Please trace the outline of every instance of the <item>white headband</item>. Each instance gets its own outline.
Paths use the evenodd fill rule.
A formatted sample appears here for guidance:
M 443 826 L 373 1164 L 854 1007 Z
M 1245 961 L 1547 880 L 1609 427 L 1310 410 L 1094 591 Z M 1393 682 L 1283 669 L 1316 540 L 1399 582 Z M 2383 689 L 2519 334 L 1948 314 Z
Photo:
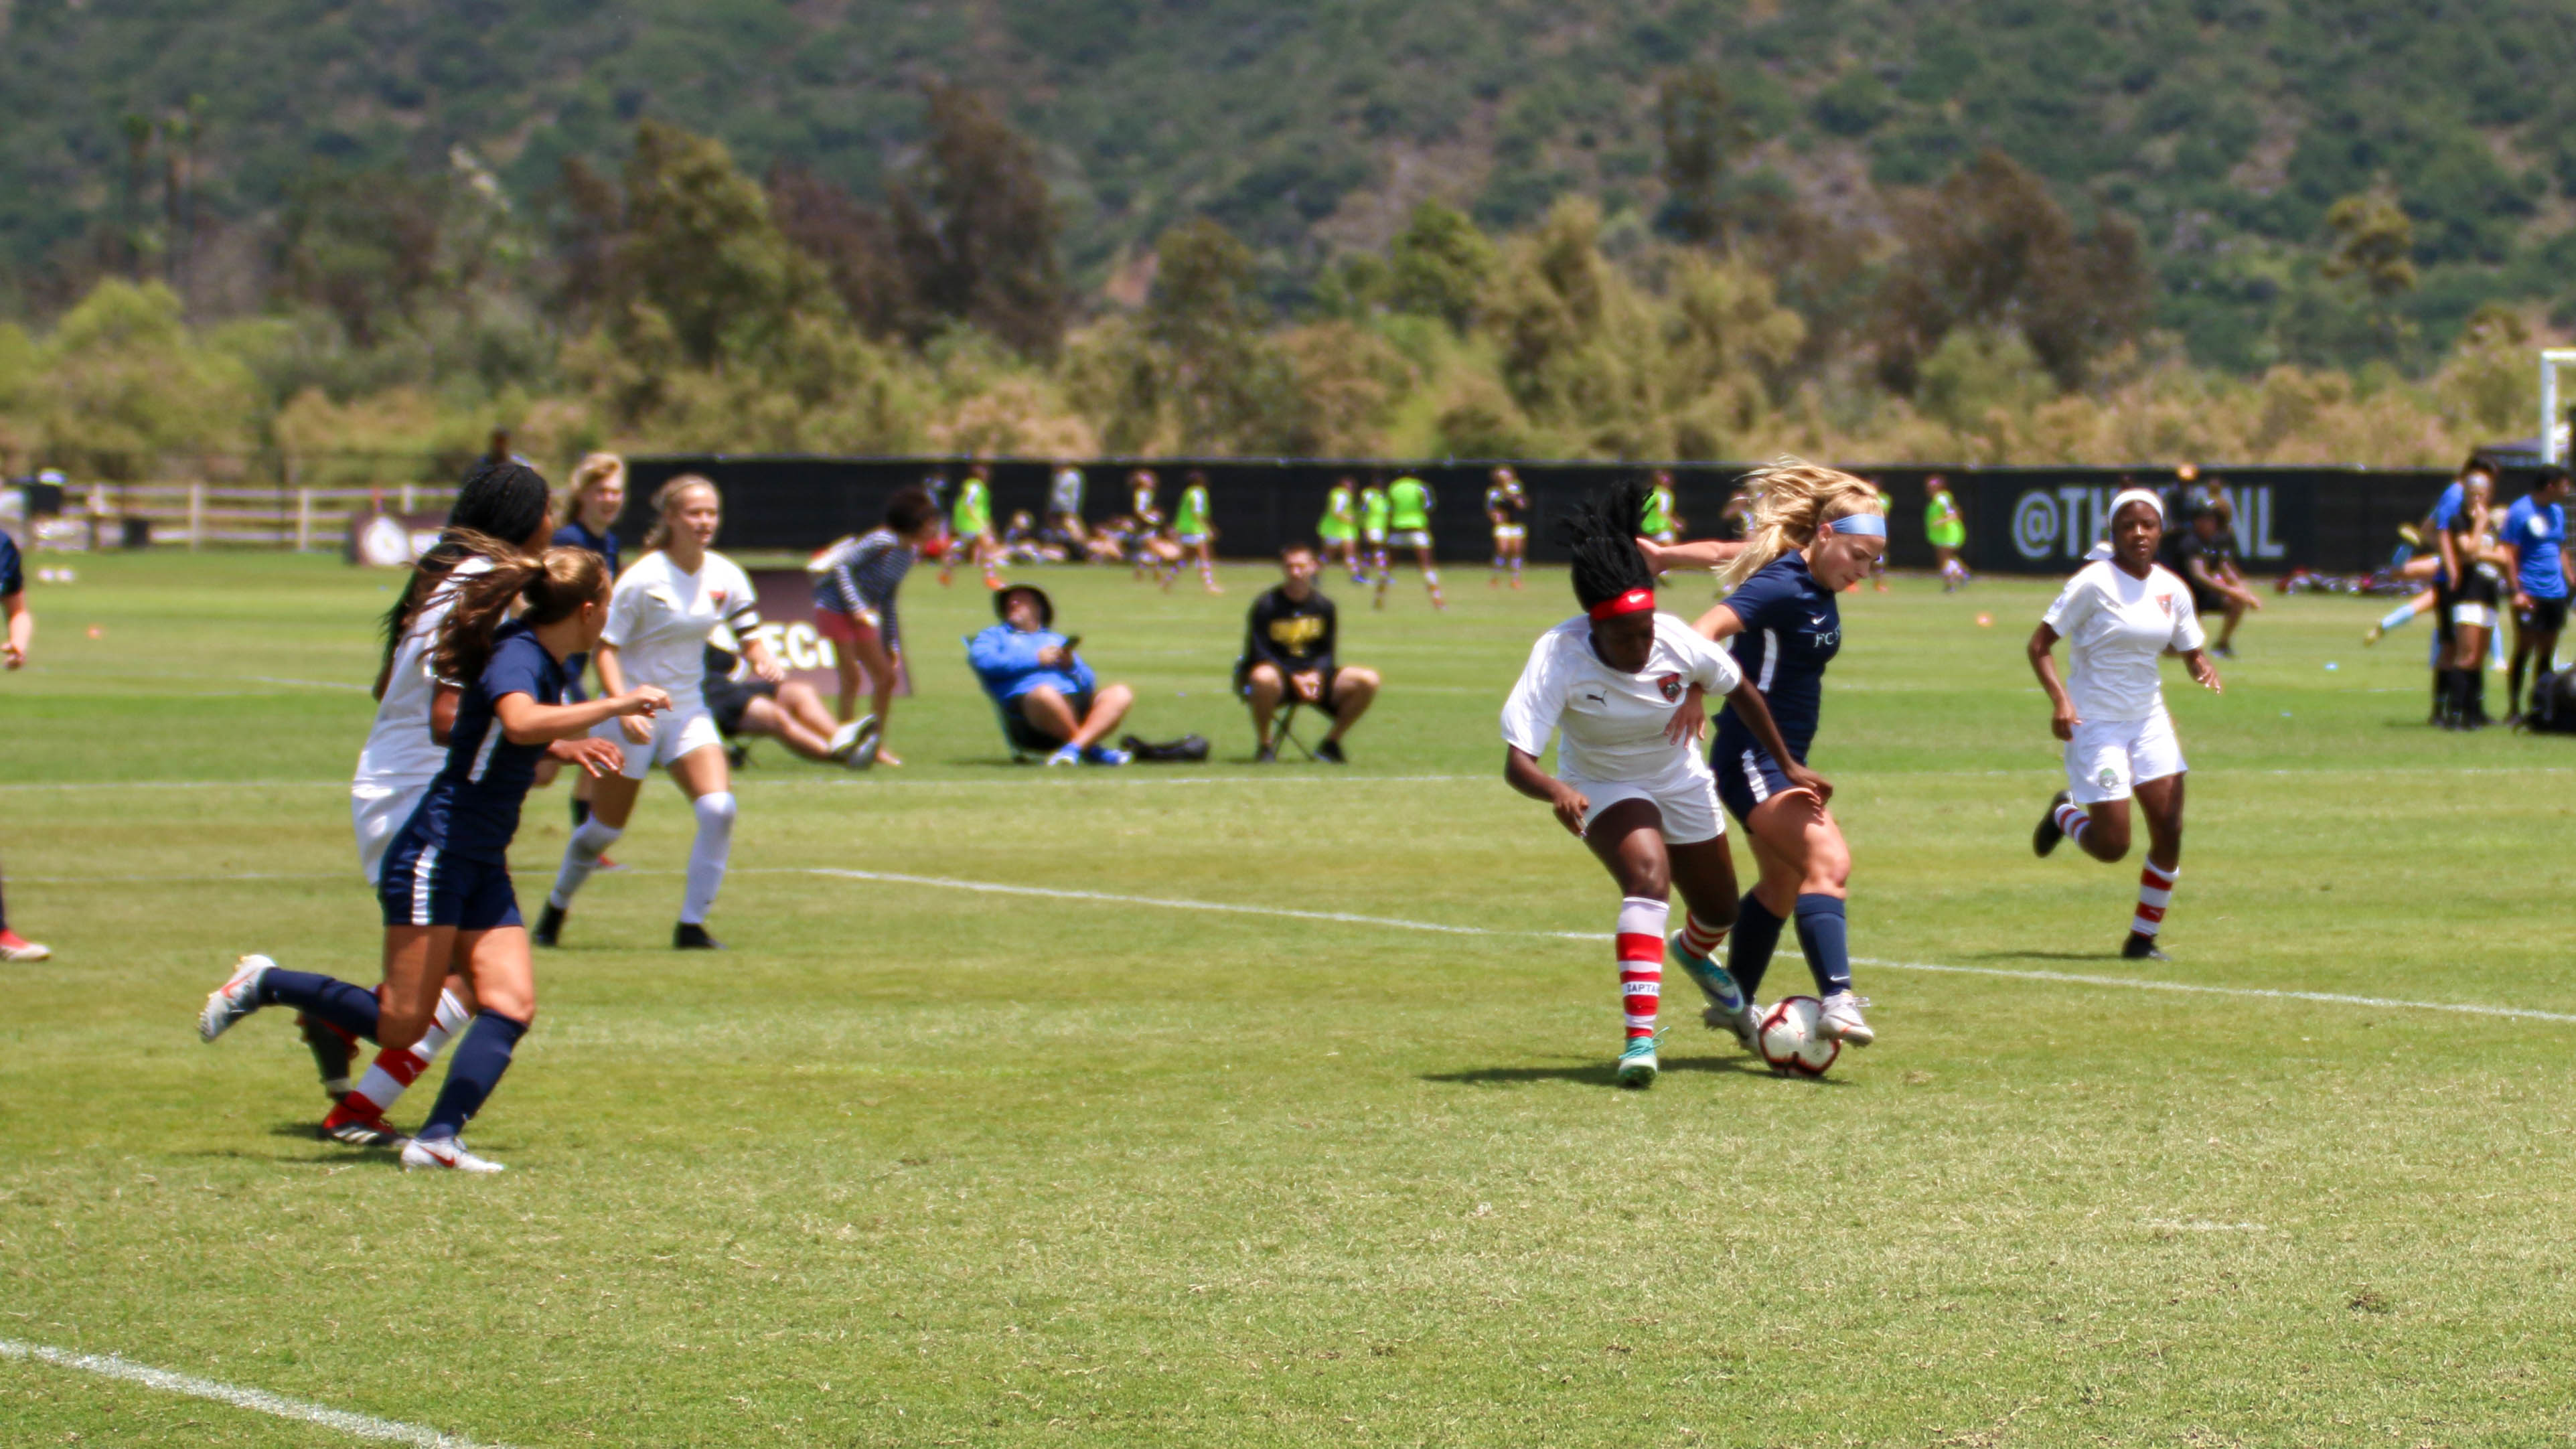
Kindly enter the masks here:
M 2112 501 L 2108 517 L 2115 520 L 2122 509 L 2130 503 L 2146 503 L 2155 513 L 2160 525 L 2165 521 L 2165 512 L 2162 500 L 2156 493 L 2142 488 L 2128 488 L 2118 493 Z

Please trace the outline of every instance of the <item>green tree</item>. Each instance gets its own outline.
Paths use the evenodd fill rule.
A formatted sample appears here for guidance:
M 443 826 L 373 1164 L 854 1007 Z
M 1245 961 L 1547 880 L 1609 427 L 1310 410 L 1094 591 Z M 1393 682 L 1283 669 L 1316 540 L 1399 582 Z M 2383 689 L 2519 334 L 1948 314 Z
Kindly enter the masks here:
M 2328 279 L 2358 278 L 2371 297 L 2384 304 L 2417 288 L 2418 274 L 2412 256 L 2414 248 L 2414 225 L 2397 198 L 2383 189 L 2342 197 L 2325 214 L 2331 251 L 2320 269 Z
M 1668 195 L 1656 222 L 1660 230 L 1692 245 L 1717 245 L 1724 237 L 1724 221 L 1720 191 L 1735 154 L 1754 137 L 1751 129 L 1737 113 L 1732 97 L 1712 67 L 1697 66 L 1667 77 L 1660 88 L 1658 115 L 1663 148 L 1662 178 Z
M 1175 441 L 1185 450 L 1268 450 L 1285 430 L 1286 417 L 1295 411 L 1292 375 L 1263 332 L 1269 317 L 1254 293 L 1255 264 L 1251 251 L 1219 222 L 1200 217 L 1164 233 L 1157 246 L 1157 272 L 1143 317 L 1145 336 L 1159 352 L 1162 397 L 1176 432 Z
M 970 324 L 1033 356 L 1051 356 L 1060 345 L 1070 304 L 1057 247 L 1061 222 L 1032 147 L 977 93 L 960 86 L 933 82 L 928 93 L 929 144 L 919 163 L 889 194 L 895 241 L 911 272 L 911 285 L 931 316 Z
M 1385 296 L 1396 311 L 1440 318 L 1462 331 L 1471 325 L 1494 268 L 1496 255 L 1493 245 L 1465 213 L 1434 199 L 1418 203 L 1405 227 L 1390 244 Z
M 609 265 L 608 301 L 631 322 L 638 307 L 660 312 L 683 359 L 699 367 L 753 352 L 782 338 L 796 309 L 832 305 L 818 265 L 790 245 L 771 220 L 764 191 L 737 168 L 724 144 L 655 120 L 640 123 L 625 174 L 623 222 Z
M 205 345 L 188 329 L 179 296 L 159 281 L 136 284 L 110 277 L 63 317 L 40 347 L 32 404 L 40 443 L 58 458 L 83 459 L 98 475 L 118 480 L 146 476 L 164 452 L 237 449 L 250 441 L 259 394 L 248 369 L 236 359 Z

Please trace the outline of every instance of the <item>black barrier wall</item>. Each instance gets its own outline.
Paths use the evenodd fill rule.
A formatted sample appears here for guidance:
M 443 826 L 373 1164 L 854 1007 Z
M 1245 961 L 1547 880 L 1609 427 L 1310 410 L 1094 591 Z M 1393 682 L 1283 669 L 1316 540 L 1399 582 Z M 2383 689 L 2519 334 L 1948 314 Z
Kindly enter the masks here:
M 1434 539 L 1442 560 L 1469 564 L 1489 556 L 1489 531 L 1481 509 L 1493 464 L 1211 459 L 1084 461 L 1086 519 L 1096 521 L 1129 511 L 1127 476 L 1140 465 L 1158 474 L 1160 506 L 1169 515 L 1187 472 L 1207 475 L 1220 553 L 1236 558 L 1269 557 L 1288 541 L 1313 540 L 1327 492 L 1337 478 L 1386 481 L 1410 472 L 1435 490 Z M 1925 537 L 1923 479 L 1934 473 L 1947 478 L 1968 524 L 1967 562 L 1980 572 L 2068 573 L 2103 530 L 2109 497 L 2132 481 L 2175 499 L 2180 485 L 2171 469 L 2072 468 L 1856 468 L 1892 495 L 1889 561 L 1897 568 L 1930 568 L 1934 559 Z M 739 550 L 811 550 L 876 524 L 890 494 L 937 471 L 949 479 L 951 501 L 964 464 L 945 459 L 719 456 L 638 456 L 629 460 L 631 505 L 617 530 L 631 547 L 649 526 L 649 495 L 666 479 L 686 471 L 706 475 L 726 494 L 724 546 Z M 2295 567 L 2355 574 L 2387 563 L 2400 524 L 2421 520 L 2450 476 L 2442 471 L 2250 466 L 2206 472 L 2230 493 L 2248 572 L 2277 573 Z M 1590 490 L 1664 466 L 1672 473 L 1686 537 L 1712 536 L 1747 464 L 1514 463 L 1532 503 L 1529 556 L 1542 562 L 1563 559 L 1552 525 Z M 1033 459 L 989 460 L 996 528 L 1017 510 L 1043 519 L 1054 465 Z M 2518 497 L 2530 480 L 2508 473 L 2502 498 Z

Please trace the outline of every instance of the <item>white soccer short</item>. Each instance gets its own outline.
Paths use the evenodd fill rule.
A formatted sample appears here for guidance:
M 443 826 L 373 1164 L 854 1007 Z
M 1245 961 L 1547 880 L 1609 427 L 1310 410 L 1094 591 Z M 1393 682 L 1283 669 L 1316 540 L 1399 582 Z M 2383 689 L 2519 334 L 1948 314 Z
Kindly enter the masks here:
M 1640 782 L 1597 782 L 1561 775 L 1562 782 L 1582 793 L 1591 802 L 1587 822 L 1617 803 L 1639 798 L 1655 804 L 1661 816 L 1661 835 L 1671 845 L 1698 844 L 1724 835 L 1724 816 L 1717 799 L 1714 777 L 1695 754 L 1688 761 L 1689 769 L 1675 769 L 1658 779 Z
M 1493 525 L 1493 537 L 1498 541 L 1518 541 L 1526 538 L 1526 526 L 1517 524 Z
M 657 767 L 667 767 L 700 748 L 724 745 L 712 714 L 701 701 L 691 700 L 652 718 L 653 737 L 649 743 L 638 745 L 627 736 L 619 719 L 612 718 L 593 728 L 592 736 L 616 743 L 624 754 L 621 772 L 626 778 L 642 781 Z
M 2071 799 L 2080 806 L 2130 798 L 2134 784 L 2183 773 L 2187 766 L 2168 713 L 2161 709 L 2147 719 L 2126 721 L 2087 721 L 2078 725 L 2064 755 Z
M 1413 548 L 1427 548 L 1431 546 L 1430 534 L 1424 530 L 1401 530 L 1392 532 L 1387 536 L 1387 541 L 1391 546 Z
M 382 863 L 390 843 L 415 812 L 430 783 L 426 780 L 406 785 L 354 784 L 351 793 L 351 809 L 360 866 L 365 879 L 372 885 L 378 882 Z

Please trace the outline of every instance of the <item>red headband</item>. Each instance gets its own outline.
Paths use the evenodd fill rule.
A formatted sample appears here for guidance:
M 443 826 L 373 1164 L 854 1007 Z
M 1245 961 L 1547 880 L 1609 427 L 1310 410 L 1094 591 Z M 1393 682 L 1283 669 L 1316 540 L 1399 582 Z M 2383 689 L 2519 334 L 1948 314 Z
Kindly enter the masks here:
M 1652 611 L 1655 606 L 1655 595 L 1651 588 L 1636 588 L 1592 606 L 1587 612 L 1593 621 L 1601 621 L 1625 614 Z

